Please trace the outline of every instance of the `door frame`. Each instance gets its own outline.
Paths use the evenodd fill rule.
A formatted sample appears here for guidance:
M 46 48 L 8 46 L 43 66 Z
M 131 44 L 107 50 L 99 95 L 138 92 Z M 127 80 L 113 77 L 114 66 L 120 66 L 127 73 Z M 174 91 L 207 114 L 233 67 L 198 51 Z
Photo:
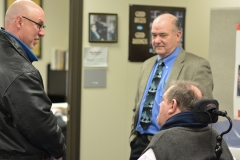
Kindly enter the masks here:
M 70 0 L 69 19 L 69 61 L 68 80 L 67 101 L 69 106 L 68 107 L 68 119 L 67 130 L 66 143 L 67 147 L 66 160 L 80 160 L 80 140 L 81 134 L 80 130 L 81 118 L 81 94 L 82 72 L 82 39 L 83 7 L 83 0 Z

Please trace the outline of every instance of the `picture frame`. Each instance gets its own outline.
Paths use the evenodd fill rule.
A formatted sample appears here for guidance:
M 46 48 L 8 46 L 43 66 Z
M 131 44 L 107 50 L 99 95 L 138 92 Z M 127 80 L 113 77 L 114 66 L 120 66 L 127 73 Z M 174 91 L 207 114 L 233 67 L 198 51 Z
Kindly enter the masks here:
M 116 43 L 118 40 L 118 18 L 117 14 L 109 13 L 89 13 L 89 42 L 102 43 Z
M 151 31 L 152 23 L 155 18 L 159 15 L 163 13 L 169 13 L 175 15 L 179 20 L 181 24 L 182 30 L 181 44 L 184 49 L 185 45 L 185 24 L 186 12 L 186 8 L 182 7 L 173 7 L 159 6 L 137 5 L 130 5 L 129 8 L 129 46 L 129 51 L 128 60 L 131 62 L 143 62 L 151 57 L 156 55 L 156 54 L 152 46 Z
M 34 49 L 32 49 L 32 52 L 40 59 L 42 55 L 41 50 L 42 46 L 41 39 L 40 39 L 39 43 L 36 45 Z M 15 0 L 5 0 L 5 8 L 4 12 L 5 10 L 4 14 L 4 16 L 8 8 Z M 40 6 L 41 8 L 42 6 L 42 0 L 31 0 Z

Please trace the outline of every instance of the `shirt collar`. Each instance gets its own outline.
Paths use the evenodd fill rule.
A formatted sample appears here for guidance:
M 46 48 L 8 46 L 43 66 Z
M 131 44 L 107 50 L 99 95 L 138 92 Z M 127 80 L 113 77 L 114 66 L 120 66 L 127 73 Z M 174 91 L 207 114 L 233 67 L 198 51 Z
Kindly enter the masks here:
M 19 39 L 12 34 L 6 31 L 7 30 L 1 30 L 6 33 L 15 39 L 22 47 L 26 53 L 28 57 L 31 62 L 36 61 L 38 61 L 38 59 L 36 55 L 32 52 L 30 48 Z

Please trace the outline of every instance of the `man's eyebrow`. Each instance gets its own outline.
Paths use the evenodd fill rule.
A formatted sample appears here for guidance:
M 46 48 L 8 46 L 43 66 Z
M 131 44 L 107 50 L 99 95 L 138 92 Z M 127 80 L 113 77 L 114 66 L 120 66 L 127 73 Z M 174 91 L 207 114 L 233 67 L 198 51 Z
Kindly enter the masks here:
M 37 22 L 40 23 L 44 23 L 44 21 L 40 18 L 38 18 Z
M 168 35 L 168 33 L 162 32 L 161 33 L 151 32 L 151 34 L 164 35 Z

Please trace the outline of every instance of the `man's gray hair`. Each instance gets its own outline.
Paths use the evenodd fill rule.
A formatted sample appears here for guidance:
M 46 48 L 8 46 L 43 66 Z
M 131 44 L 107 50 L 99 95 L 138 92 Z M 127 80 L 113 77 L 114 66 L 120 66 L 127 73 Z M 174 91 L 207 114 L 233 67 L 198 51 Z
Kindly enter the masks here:
M 195 82 L 189 81 L 173 81 L 171 87 L 172 87 L 167 94 L 168 103 L 170 103 L 172 99 L 176 99 L 177 102 L 180 110 L 183 111 L 193 110 L 193 107 L 195 103 L 201 99 L 207 98 L 206 92 L 204 88 L 199 84 Z M 195 86 L 200 91 L 201 95 L 201 96 L 198 95 L 194 89 Z

